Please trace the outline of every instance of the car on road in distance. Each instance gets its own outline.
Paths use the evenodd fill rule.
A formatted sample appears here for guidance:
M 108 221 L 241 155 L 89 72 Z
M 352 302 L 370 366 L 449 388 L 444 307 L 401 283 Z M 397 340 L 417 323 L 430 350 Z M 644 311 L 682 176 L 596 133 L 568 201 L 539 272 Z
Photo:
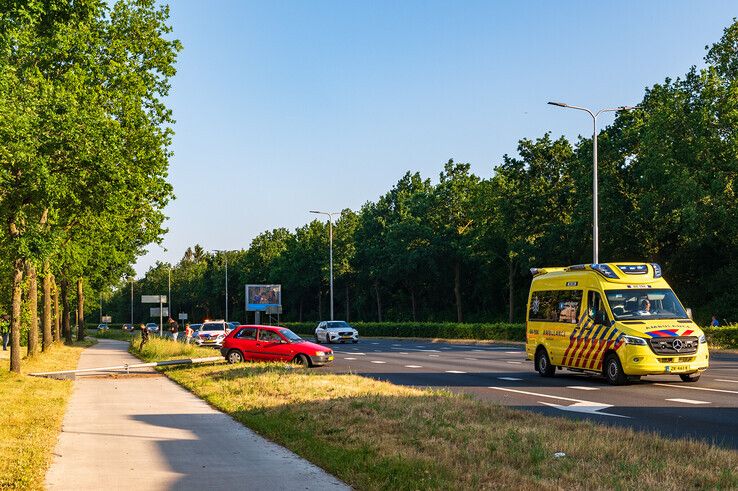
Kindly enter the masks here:
M 243 325 L 230 333 L 226 338 L 221 349 L 221 353 L 229 363 L 237 363 L 245 360 L 260 361 L 276 361 L 291 362 L 308 367 L 321 366 L 333 361 L 335 355 L 331 349 L 305 340 L 287 328 L 277 326 Z
M 709 354 L 705 334 L 692 320 L 662 275 L 661 267 L 654 263 L 619 263 L 585 264 L 566 267 L 531 269 L 533 276 L 528 302 L 526 329 L 526 357 L 534 362 L 535 368 L 543 377 L 553 376 L 557 369 L 600 374 L 612 385 L 620 385 L 647 375 L 678 375 L 683 382 L 696 382 L 709 365 Z
M 98 323 L 97 329 L 98 331 L 102 331 L 109 330 L 109 326 L 107 324 L 103 323 L 99 324 Z
M 322 342 L 329 343 L 338 342 L 343 343 L 347 342 L 358 343 L 359 337 L 359 332 L 345 321 L 340 320 L 338 321 L 321 321 L 318 325 L 315 331 L 315 337 L 317 342 Z
M 135 331 L 135 327 L 131 324 L 129 323 L 127 323 L 122 325 L 122 330 L 127 332 L 131 332 Z
M 158 324 L 149 322 L 145 326 L 145 328 L 150 332 L 157 332 L 159 331 L 159 327 Z
M 192 337 L 194 341 L 198 346 L 220 348 L 225 338 L 232 330 L 231 326 L 223 320 L 205 320 Z

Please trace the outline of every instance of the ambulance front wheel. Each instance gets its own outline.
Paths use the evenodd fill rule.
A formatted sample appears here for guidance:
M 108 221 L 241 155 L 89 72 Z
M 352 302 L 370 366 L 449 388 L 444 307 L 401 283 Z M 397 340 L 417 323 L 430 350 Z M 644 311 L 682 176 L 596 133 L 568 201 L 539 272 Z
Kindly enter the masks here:
M 550 359 L 545 348 L 541 347 L 537 351 L 535 357 L 535 367 L 539 374 L 544 377 L 552 377 L 555 373 L 556 367 L 551 364 Z
M 615 385 L 622 385 L 628 382 L 628 378 L 623 371 L 623 368 L 616 353 L 610 353 L 605 359 L 603 371 L 605 377 L 610 384 Z

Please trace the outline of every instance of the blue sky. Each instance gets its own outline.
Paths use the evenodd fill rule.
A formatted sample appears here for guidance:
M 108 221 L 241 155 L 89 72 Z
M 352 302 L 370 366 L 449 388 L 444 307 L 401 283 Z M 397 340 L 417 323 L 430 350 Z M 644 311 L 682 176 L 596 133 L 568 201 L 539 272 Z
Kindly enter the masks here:
M 586 114 L 545 105 L 549 99 L 597 108 L 639 103 L 647 86 L 684 74 L 693 65 L 701 66 L 706 44 L 716 42 L 738 11 L 738 5 L 730 1 L 621 1 L 615 2 L 555 1 L 274 1 L 176 0 L 171 7 L 174 34 L 184 45 L 169 102 L 176 120 L 170 175 L 177 197 L 166 209 L 169 230 L 162 247 L 152 245 L 135 267 L 140 275 L 157 260 L 177 262 L 187 247 L 199 243 L 207 249 L 243 249 L 262 231 L 278 227 L 296 228 L 312 219 L 307 210 L 356 208 L 388 191 L 407 169 L 435 179 L 448 158 L 471 163 L 476 174 L 488 178 L 505 153 L 515 154 L 518 139 L 538 137 L 547 131 L 572 138 L 591 131 Z

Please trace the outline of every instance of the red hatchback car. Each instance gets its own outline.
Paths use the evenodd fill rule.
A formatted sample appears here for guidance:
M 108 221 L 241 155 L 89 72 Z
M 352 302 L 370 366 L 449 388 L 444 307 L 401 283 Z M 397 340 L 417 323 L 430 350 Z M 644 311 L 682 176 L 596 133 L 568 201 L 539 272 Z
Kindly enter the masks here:
M 223 341 L 221 353 L 229 363 L 239 363 L 245 360 L 262 361 L 275 361 L 292 362 L 306 366 L 321 366 L 333 361 L 334 357 L 333 351 L 329 348 L 304 340 L 287 328 L 275 326 L 247 325 L 242 325 L 230 332 Z

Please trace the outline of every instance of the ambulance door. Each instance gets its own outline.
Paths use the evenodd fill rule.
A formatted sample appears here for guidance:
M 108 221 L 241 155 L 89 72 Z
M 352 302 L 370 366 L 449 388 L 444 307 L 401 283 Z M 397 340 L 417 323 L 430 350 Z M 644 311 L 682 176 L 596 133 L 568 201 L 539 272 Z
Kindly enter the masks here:
M 564 365 L 564 359 L 568 354 L 571 343 L 578 333 L 578 322 L 582 314 L 583 294 L 583 290 L 562 290 L 556 292 L 557 298 L 557 303 L 556 322 L 555 328 L 551 329 L 552 339 L 550 355 L 553 364 L 559 366 Z
M 599 356 L 601 356 L 603 344 L 607 341 L 610 329 L 610 323 L 601 292 L 594 290 L 587 290 L 584 316 L 580 324 L 582 331 L 575 349 L 566 364 L 571 367 L 583 369 L 593 369 Z

